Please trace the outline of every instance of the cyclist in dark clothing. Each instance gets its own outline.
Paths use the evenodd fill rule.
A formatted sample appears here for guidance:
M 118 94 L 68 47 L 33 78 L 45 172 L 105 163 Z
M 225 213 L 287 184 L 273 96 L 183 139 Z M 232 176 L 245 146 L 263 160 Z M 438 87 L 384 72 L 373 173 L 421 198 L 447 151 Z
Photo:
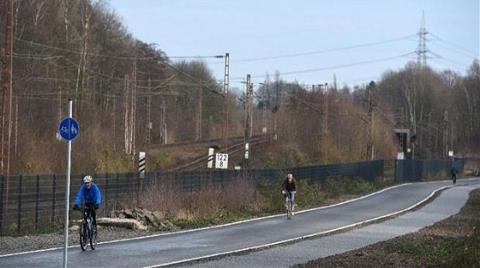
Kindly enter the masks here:
M 451 170 L 451 175 L 453 183 L 454 184 L 456 184 L 457 174 L 458 171 L 457 170 L 455 166 L 456 165 L 452 165 L 451 169 L 450 172 Z
M 292 202 L 293 204 L 292 209 L 293 211 L 295 207 L 295 203 L 296 185 L 295 178 L 294 178 L 292 173 L 288 173 L 287 176 L 282 185 L 282 193 L 286 198 L 288 193 L 289 195 L 290 193 Z

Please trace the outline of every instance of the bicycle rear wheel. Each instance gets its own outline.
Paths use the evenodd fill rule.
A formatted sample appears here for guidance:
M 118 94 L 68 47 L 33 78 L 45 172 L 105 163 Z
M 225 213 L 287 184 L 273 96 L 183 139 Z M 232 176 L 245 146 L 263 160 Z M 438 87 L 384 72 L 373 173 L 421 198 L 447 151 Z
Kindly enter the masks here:
M 86 250 L 87 239 L 86 232 L 86 228 L 85 224 L 82 224 L 81 228 L 78 229 L 80 230 L 79 232 L 80 246 L 83 252 L 84 251 Z

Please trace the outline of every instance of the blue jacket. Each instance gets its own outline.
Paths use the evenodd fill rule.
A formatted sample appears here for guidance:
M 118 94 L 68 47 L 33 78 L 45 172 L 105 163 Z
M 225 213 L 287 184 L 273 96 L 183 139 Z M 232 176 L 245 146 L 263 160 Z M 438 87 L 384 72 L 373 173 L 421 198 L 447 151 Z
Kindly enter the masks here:
M 101 205 L 100 204 L 102 200 L 101 193 L 98 187 L 95 183 L 92 183 L 92 185 L 90 189 L 86 189 L 88 188 L 83 184 L 78 192 L 76 196 L 75 203 L 75 204 L 80 205 L 80 204 L 82 200 L 86 203 L 92 203 L 97 205 Z

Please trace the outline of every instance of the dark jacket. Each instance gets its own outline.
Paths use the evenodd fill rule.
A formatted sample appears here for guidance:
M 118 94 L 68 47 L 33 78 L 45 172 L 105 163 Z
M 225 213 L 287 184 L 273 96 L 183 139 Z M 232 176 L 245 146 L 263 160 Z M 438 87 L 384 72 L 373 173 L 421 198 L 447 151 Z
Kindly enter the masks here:
M 288 178 L 286 178 L 283 183 L 282 185 L 282 189 L 288 191 L 296 191 L 296 185 L 294 177 L 290 183 L 288 180 Z

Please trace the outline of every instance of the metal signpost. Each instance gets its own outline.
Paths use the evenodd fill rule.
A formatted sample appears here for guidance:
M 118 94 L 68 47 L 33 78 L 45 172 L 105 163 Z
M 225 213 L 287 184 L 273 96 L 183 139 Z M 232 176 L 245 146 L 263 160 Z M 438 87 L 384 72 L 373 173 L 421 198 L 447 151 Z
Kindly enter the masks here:
M 76 138 L 79 133 L 79 125 L 77 121 L 72 118 L 72 101 L 73 100 L 69 99 L 69 116 L 61 121 L 59 127 L 58 133 L 60 134 L 63 139 L 67 140 L 68 145 L 67 160 L 67 173 L 65 205 L 65 212 L 64 235 L 64 267 L 67 268 L 68 258 L 67 252 L 68 250 L 68 232 L 69 216 L 69 212 L 70 186 L 71 164 L 71 144 L 72 140 Z

